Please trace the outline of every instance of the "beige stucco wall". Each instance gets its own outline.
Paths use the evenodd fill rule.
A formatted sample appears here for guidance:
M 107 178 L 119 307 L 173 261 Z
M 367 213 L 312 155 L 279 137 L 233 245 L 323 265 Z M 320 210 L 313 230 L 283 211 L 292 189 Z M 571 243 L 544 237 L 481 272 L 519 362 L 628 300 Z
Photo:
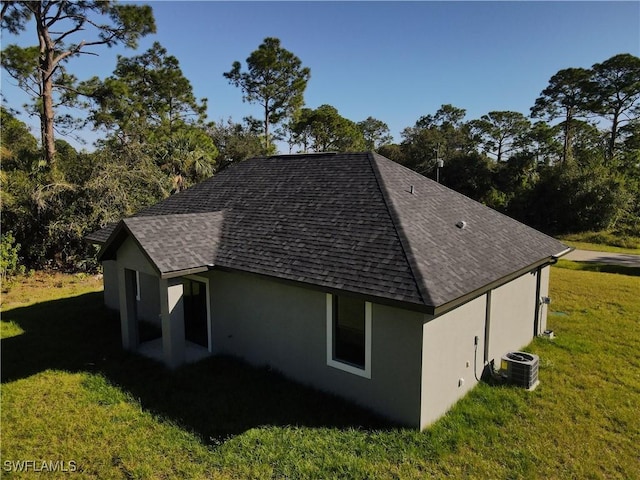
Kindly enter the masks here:
M 425 322 L 423 328 L 421 428 L 428 426 L 440 417 L 459 399 L 478 383 L 474 375 L 474 361 L 477 378 L 481 378 L 485 363 L 485 336 L 488 340 L 487 351 L 487 362 L 495 361 L 495 368 L 499 368 L 501 356 L 510 351 L 521 349 L 530 343 L 534 336 L 534 324 L 537 305 L 536 291 L 538 270 L 521 276 L 445 314 Z M 548 296 L 549 267 L 544 267 L 540 275 L 540 296 Z M 540 307 L 539 332 L 546 328 L 547 307 Z M 474 345 L 475 336 L 478 336 L 477 354 Z
M 420 428 L 424 428 L 432 423 L 442 415 L 460 398 L 477 384 L 474 374 L 475 337 L 478 337 L 476 374 L 480 378 L 483 368 L 484 334 L 486 303 L 486 294 L 445 314 L 425 322 L 422 329 L 423 340 L 421 399 L 421 417 Z
M 119 266 L 151 275 L 158 276 L 152 266 L 131 237 L 127 237 L 117 251 L 117 262 Z
M 490 309 L 491 313 L 489 339 L 489 361 L 495 360 L 497 368 L 500 364 L 500 357 L 509 351 L 518 350 L 530 343 L 534 335 L 534 319 L 536 307 L 536 288 L 537 276 L 535 270 L 534 273 L 528 273 L 492 291 Z
M 163 358 L 165 364 L 171 368 L 175 368 L 181 366 L 185 360 L 185 331 L 184 320 L 183 291 L 184 287 L 181 278 L 173 278 L 167 280 L 160 279 L 158 283 L 159 285 L 160 309 L 162 332 Z
M 424 315 L 373 303 L 372 310 L 372 343 L 371 380 L 327 366 L 326 327 L 326 293 L 272 281 L 265 278 L 247 274 L 214 271 L 208 273 L 211 289 L 212 338 L 215 352 L 238 356 L 257 366 L 268 365 L 292 379 L 344 397 L 392 419 L 411 426 L 419 427 L 420 405 L 421 332 Z
M 445 314 L 435 318 L 415 312 L 372 303 L 371 379 L 365 378 L 327 365 L 327 292 L 283 283 L 255 275 L 215 270 L 197 275 L 209 279 L 212 352 L 237 356 L 256 366 L 267 365 L 297 381 L 342 396 L 406 425 L 423 428 L 434 422 L 477 383 L 474 373 L 480 378 L 485 364 L 485 335 L 488 340 L 488 360 L 495 360 L 498 367 L 500 357 L 508 351 L 522 348 L 532 340 L 536 307 L 537 271 L 526 274 Z M 159 318 L 162 288 L 150 264 L 131 239 L 127 239 L 118 250 L 117 262 L 105 262 L 105 302 L 120 301 L 121 314 L 128 309 L 122 302 L 124 287 L 122 280 L 124 268 L 141 272 L 141 302 L 136 307 L 138 316 Z M 183 356 L 179 347 L 183 344 L 184 331 L 167 336 L 170 364 L 177 364 Z M 171 312 L 171 298 L 167 298 L 168 308 L 163 328 L 167 332 L 178 326 L 184 328 L 181 318 Z M 540 273 L 540 296 L 548 295 L 549 267 Z M 126 322 L 123 316 L 123 344 L 134 346 L 134 330 L 125 331 Z M 546 307 L 540 307 L 539 331 L 546 329 Z M 169 321 L 169 315 L 175 316 L 176 325 Z M 168 292 L 173 284 L 162 285 Z
M 118 268 L 124 268 L 139 272 L 140 300 L 136 300 L 136 311 L 138 319 L 160 326 L 160 303 L 158 277 L 150 263 L 140 250 L 135 242 L 129 236 L 117 251 L 117 261 L 107 261 L 103 263 L 105 291 L 105 302 L 109 308 L 119 309 Z M 108 295 L 110 303 L 106 303 Z

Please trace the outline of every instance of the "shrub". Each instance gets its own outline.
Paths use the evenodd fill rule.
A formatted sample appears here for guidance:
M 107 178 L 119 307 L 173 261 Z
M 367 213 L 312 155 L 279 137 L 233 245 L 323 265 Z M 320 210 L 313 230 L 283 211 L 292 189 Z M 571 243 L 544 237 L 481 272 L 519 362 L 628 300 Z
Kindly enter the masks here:
M 4 283 L 9 278 L 19 273 L 24 273 L 24 267 L 19 264 L 19 256 L 20 244 L 15 243 L 15 239 L 12 232 L 11 231 L 1 234 L 0 245 L 0 280 Z

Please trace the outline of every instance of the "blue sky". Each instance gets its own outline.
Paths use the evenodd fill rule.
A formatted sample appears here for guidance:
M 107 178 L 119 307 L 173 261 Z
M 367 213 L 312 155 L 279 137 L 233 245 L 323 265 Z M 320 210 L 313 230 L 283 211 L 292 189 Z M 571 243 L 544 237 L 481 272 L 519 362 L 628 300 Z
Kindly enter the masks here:
M 145 50 L 156 40 L 179 59 L 183 73 L 192 83 L 196 96 L 209 98 L 209 118 L 214 121 L 231 117 L 237 122 L 247 115 L 260 116 L 259 107 L 242 102 L 242 93 L 221 75 L 237 60 L 243 62 L 266 36 L 280 37 L 283 47 L 293 52 L 312 70 L 305 96 L 306 105 L 313 108 L 325 103 L 335 106 L 343 116 L 357 122 L 371 116 L 387 122 L 396 141 L 401 141 L 400 132 L 423 115 L 433 113 L 443 104 L 449 103 L 467 110 L 467 121 L 493 110 L 514 110 L 526 114 L 552 75 L 562 68 L 588 67 L 619 53 L 630 53 L 640 57 L 640 2 L 207 2 L 154 1 L 149 3 L 153 7 L 158 33 L 142 40 L 137 51 L 116 48 L 96 50 L 100 57 L 85 56 L 69 65 L 69 69 L 82 79 L 95 75 L 106 77 L 114 70 L 117 54 L 133 56 Z M 26 100 L 2 71 L 2 93 L 9 106 L 19 108 Z M 18 38 L 3 33 L 2 43 L 35 44 L 35 35 L 30 29 Z M 89 151 L 96 134 L 86 133 Z M 27 121 L 37 133 L 36 120 Z

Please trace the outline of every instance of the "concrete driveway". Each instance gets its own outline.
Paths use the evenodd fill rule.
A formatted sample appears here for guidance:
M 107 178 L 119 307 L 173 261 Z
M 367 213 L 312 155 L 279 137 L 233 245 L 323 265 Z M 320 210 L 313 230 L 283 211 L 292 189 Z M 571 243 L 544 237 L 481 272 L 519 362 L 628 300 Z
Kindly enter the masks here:
M 582 262 L 588 262 L 635 267 L 640 267 L 640 255 L 615 253 L 579 250 L 575 250 L 560 258 L 568 260 Z

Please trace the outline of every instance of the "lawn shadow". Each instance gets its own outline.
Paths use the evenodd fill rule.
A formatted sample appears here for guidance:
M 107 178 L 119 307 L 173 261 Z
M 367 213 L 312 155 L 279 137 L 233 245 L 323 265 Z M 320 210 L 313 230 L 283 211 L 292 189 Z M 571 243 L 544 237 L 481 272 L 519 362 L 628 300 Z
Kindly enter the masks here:
M 251 367 L 238 360 L 227 357 L 214 357 L 171 371 L 158 362 L 124 351 L 121 346 L 119 315 L 104 308 L 101 291 L 12 309 L 2 314 L 2 321 L 13 321 L 25 332 L 1 341 L 2 383 L 18 380 L 46 370 L 99 373 L 139 402 L 143 408 L 168 419 L 197 434 L 206 442 L 215 444 L 257 426 L 281 426 L 290 425 L 347 429 L 354 428 L 367 430 L 393 428 L 397 426 L 349 402 L 291 381 L 276 372 Z
M 560 259 L 557 264 L 558 268 L 605 273 L 609 273 L 632 276 L 640 276 L 640 267 L 624 265 L 619 265 L 602 263 L 587 261 L 580 261 L 566 260 Z

